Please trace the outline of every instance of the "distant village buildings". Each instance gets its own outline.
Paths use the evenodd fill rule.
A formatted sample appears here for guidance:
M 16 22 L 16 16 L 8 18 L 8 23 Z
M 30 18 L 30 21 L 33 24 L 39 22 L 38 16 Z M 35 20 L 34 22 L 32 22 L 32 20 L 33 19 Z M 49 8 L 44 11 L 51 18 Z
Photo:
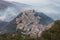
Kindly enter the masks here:
M 19 29 L 24 31 L 26 31 L 22 33 L 29 34 L 30 34 L 30 36 L 38 37 L 36 36 L 40 37 L 42 32 L 42 30 L 43 32 L 46 28 L 47 30 L 49 25 L 45 27 L 41 24 L 39 24 L 39 21 L 41 20 L 38 20 L 42 18 L 38 16 L 34 16 L 35 12 L 34 14 L 35 11 L 29 10 L 25 10 L 21 16 L 22 17 L 16 18 L 17 27 L 16 30 Z M 51 24 L 50 23 L 50 25 L 51 25 Z

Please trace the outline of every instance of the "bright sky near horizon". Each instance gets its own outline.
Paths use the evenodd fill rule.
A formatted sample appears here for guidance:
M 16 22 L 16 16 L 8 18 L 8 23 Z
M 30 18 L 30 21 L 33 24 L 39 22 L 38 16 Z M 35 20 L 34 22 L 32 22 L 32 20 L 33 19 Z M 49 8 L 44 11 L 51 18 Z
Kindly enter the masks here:
M 22 3 L 30 5 L 34 6 L 32 7 L 34 8 L 38 11 L 39 11 L 43 12 L 47 14 L 51 17 L 55 18 L 56 19 L 60 19 L 60 0 L 4 0 L 6 1 L 13 2 L 11 1 Z M 3 17 L 4 20 L 5 16 L 3 16 Z M 1 20 L 2 18 L 2 17 L 0 17 Z
M 58 13 L 59 15 L 60 11 L 59 12 L 60 8 L 60 0 L 5 0 L 7 1 L 11 1 L 9 2 L 13 1 L 16 2 L 23 3 L 31 5 L 36 6 L 38 10 L 41 10 L 42 12 L 49 13 L 56 13 L 54 14 Z
M 36 3 L 40 2 L 38 3 L 48 2 L 50 0 L 6 0 L 9 1 L 13 1 L 17 2 L 28 3 L 28 4 L 31 3 Z

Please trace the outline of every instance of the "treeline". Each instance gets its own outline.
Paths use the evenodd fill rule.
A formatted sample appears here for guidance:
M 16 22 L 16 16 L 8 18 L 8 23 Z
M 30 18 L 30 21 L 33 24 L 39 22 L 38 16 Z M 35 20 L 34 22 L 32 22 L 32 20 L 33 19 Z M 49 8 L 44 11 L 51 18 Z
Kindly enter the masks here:
M 11 33 L 1 34 L 0 36 L 0 40 L 60 40 L 60 20 L 56 20 L 58 21 L 55 21 L 54 25 L 53 25 L 51 29 L 50 27 L 50 29 L 43 32 L 41 37 L 37 38 L 33 38 L 28 35 L 24 35 L 18 31 L 14 33 L 10 34 Z
M 54 25 L 53 25 L 51 29 L 50 27 L 50 29 L 43 32 L 41 38 L 41 40 L 60 40 L 60 20 L 56 20 L 58 21 L 55 21 Z
M 12 33 L 8 33 L 0 35 L 0 40 L 36 40 L 36 39 L 29 36 L 30 35 L 25 35 L 21 33 L 18 31 L 17 32 L 10 34 Z

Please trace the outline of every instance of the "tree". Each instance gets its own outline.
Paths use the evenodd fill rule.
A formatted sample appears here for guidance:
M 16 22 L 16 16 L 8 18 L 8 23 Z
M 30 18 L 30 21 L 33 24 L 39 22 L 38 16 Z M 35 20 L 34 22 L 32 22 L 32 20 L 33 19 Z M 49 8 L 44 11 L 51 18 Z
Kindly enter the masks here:
M 54 25 L 53 25 L 51 29 L 50 27 L 50 29 L 45 31 L 42 33 L 42 37 L 40 38 L 43 38 L 45 40 L 60 40 L 60 20 L 56 20 L 58 21 L 55 21 Z

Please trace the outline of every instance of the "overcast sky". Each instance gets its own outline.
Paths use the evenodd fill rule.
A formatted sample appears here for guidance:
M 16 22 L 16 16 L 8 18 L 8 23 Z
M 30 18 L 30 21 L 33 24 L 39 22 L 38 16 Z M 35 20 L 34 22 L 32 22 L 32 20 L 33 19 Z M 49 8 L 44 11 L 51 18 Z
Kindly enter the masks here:
M 22 3 L 26 4 L 34 6 L 32 7 L 35 8 L 37 11 L 42 12 L 43 12 L 49 16 L 54 19 L 60 19 L 60 0 L 4 0 L 6 1 L 13 2 L 11 1 L 16 2 Z M 6 17 L 3 17 L 3 18 L 1 16 L 0 19 L 2 18 L 3 19 L 4 18 Z
M 59 14 L 60 12 L 60 0 L 5 0 L 8 1 L 15 1 L 16 2 L 28 4 L 36 7 L 37 9 L 38 10 L 46 13 L 50 13 Z

